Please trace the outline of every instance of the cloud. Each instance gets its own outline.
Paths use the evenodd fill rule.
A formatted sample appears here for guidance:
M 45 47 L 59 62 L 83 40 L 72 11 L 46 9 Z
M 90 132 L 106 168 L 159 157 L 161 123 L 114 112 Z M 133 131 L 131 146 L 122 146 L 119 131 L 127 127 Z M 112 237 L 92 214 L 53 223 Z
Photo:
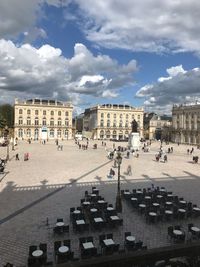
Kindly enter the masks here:
M 199 88 L 200 80 L 200 69 L 196 68 L 187 71 L 183 69 L 182 65 L 171 67 L 171 68 L 167 69 L 167 73 L 172 76 L 164 77 L 160 77 L 156 83 L 152 84 L 148 84 L 139 89 L 136 94 L 136 97 L 142 98 L 146 99 L 144 103 L 146 107 L 147 107 L 151 110 L 159 110 L 164 111 L 169 113 L 172 109 L 172 105 L 176 103 L 177 104 L 187 102 L 193 102 L 196 100 L 200 99 L 200 92 Z
M 30 0 L 32 1 L 26 0 L 13 0 L 11 1 L 0 1 L 0 38 L 17 38 L 20 34 L 25 33 L 26 38 L 28 33 L 31 42 L 35 36 L 35 38 L 42 37 L 46 38 L 46 34 L 44 30 L 37 26 L 38 22 L 43 15 L 43 10 L 42 8 L 45 4 L 56 7 L 61 7 L 66 6 L 72 1 L 66 0 Z M 28 41 L 28 39 L 25 40 Z
M 14 97 L 25 98 L 33 97 L 46 98 L 56 98 L 62 100 L 70 100 L 77 105 L 81 103 L 81 96 L 106 97 L 110 98 L 117 96 L 118 90 L 129 85 L 134 83 L 133 75 L 137 70 L 137 65 L 136 61 L 132 60 L 126 65 L 121 65 L 115 60 L 106 55 L 99 54 L 95 56 L 82 44 L 76 44 L 74 48 L 74 54 L 71 58 L 67 58 L 62 55 L 62 51 L 47 44 L 40 47 L 36 48 L 29 44 L 24 44 L 20 46 L 15 45 L 12 41 L 7 41 L 2 39 L 0 42 L 0 89 L 1 99 L 13 99 Z
M 166 1 L 154 0 L 144 0 L 140 1 L 136 0 L 128 0 L 124 1 L 118 0 L 103 0 L 99 1 L 89 0 L 75 0 L 79 9 L 79 16 L 84 22 L 80 23 L 80 26 L 84 31 L 88 40 L 94 42 L 98 45 L 109 48 L 117 48 L 128 49 L 134 51 L 141 51 L 162 53 L 167 52 L 183 52 L 187 51 L 200 53 L 200 36 L 199 32 L 200 24 L 199 18 L 200 10 L 200 2 L 197 0 L 170 0 Z

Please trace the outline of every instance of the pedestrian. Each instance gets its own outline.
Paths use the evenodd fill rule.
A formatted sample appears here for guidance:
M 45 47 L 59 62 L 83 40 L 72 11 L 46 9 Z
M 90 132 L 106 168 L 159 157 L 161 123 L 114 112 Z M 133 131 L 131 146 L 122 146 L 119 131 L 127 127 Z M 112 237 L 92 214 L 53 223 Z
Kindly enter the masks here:
M 193 146 L 190 152 L 190 154 L 192 154 L 194 150 Z
M 19 160 L 19 154 L 17 153 L 15 157 L 16 160 Z
M 127 175 L 131 176 L 132 174 L 131 165 L 128 165 L 127 171 Z
M 167 162 L 167 155 L 164 155 L 164 162 Z
M 187 149 L 187 155 L 189 155 L 190 151 L 191 150 Z
M 129 159 L 130 153 L 130 151 L 127 151 L 127 159 Z
M 171 153 L 173 153 L 173 147 L 171 147 Z

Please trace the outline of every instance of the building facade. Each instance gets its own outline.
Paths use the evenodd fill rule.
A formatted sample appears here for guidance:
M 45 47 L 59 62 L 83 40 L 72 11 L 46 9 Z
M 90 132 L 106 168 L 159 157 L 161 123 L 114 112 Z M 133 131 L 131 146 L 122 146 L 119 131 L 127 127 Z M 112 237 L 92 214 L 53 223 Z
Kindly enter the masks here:
M 145 113 L 144 116 L 144 135 L 145 139 L 153 139 L 160 140 L 164 139 L 169 141 L 170 139 L 170 131 L 172 123 L 172 118 L 168 116 L 165 115 L 161 116 L 154 113 Z
M 181 105 L 174 105 L 172 111 L 172 131 L 173 129 L 172 137 L 172 141 L 177 143 L 192 144 L 200 144 L 200 104 L 183 104 Z
M 138 124 L 138 130 L 142 138 L 143 136 L 143 116 L 144 112 L 143 108 L 137 108 L 127 105 L 107 104 L 102 105 L 98 105 L 86 110 L 85 114 L 85 118 L 83 121 L 83 129 L 92 132 L 92 139 L 115 139 L 120 140 L 127 139 L 132 129 L 131 126 L 131 122 L 135 119 Z
M 44 140 L 55 139 L 72 139 L 72 117 L 73 107 L 71 103 L 63 103 L 59 101 L 53 100 L 47 100 L 33 99 L 24 101 L 20 101 L 16 98 L 14 106 L 14 132 L 15 138 L 27 140 L 30 139 L 35 140 L 39 140 L 46 139 Z

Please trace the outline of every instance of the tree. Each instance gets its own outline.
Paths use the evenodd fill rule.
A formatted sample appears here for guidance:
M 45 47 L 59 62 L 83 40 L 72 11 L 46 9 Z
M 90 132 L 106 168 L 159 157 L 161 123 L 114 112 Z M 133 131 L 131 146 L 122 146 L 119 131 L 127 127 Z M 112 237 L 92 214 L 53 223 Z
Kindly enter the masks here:
M 4 105 L 0 105 L 0 128 L 4 128 L 7 124 L 8 128 L 13 128 L 14 124 L 14 109 L 12 105 L 8 104 L 2 104 Z

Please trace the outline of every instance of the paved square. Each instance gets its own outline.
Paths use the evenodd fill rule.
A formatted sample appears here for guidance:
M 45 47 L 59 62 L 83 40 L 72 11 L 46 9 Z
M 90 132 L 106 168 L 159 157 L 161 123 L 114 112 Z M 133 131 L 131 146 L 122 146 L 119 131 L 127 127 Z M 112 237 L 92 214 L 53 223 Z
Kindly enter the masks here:
M 108 203 L 115 204 L 117 185 L 117 170 L 114 178 L 108 178 L 109 171 L 113 164 L 107 157 L 106 149 L 112 149 L 112 142 L 107 142 L 107 148 L 103 147 L 100 141 L 90 141 L 88 150 L 80 149 L 70 140 L 63 143 L 63 151 L 58 151 L 54 142 L 50 142 L 44 145 L 37 142 L 30 145 L 24 142 L 20 143 L 15 151 L 10 151 L 11 159 L 6 166 L 5 175 L 0 175 L 0 265 L 10 262 L 17 266 L 26 266 L 27 262 L 29 245 L 37 245 L 41 242 L 48 243 L 48 261 L 54 261 L 53 246 L 55 240 L 71 239 L 71 248 L 76 257 L 80 256 L 78 240 L 79 234 L 74 234 L 70 220 L 70 207 L 80 206 L 80 201 L 86 190 L 91 191 L 92 186 L 96 186 L 99 190 L 100 195 L 104 197 Z M 121 168 L 121 189 L 128 189 L 150 187 L 152 183 L 156 186 L 164 186 L 175 194 L 200 206 L 199 192 L 200 188 L 200 164 L 193 164 L 192 157 L 196 155 L 200 156 L 200 151 L 195 148 L 194 155 L 186 155 L 188 146 L 169 144 L 175 148 L 173 153 L 168 154 L 168 163 L 155 162 L 155 154 L 160 146 L 160 142 L 154 142 L 149 153 L 140 152 L 139 158 L 132 156 L 128 159 L 124 156 Z M 167 225 L 176 224 L 176 220 L 170 223 L 162 222 L 155 224 L 146 224 L 145 220 L 135 212 L 123 200 L 123 211 L 122 216 L 124 225 L 113 229 L 107 229 L 106 233 L 113 233 L 113 239 L 123 247 L 125 231 L 131 231 L 132 235 L 141 240 L 150 248 L 171 245 L 167 237 Z M 70 225 L 70 233 L 60 237 L 55 237 L 52 232 L 58 218 L 63 218 L 65 223 Z M 80 236 L 92 235 L 94 239 L 94 246 L 99 247 L 98 238 L 99 234 L 105 233 L 105 229 L 100 232 L 90 232 Z M 180 222 L 186 230 L 187 224 L 192 221 L 196 226 L 200 228 L 200 218 L 195 219 L 185 219 Z M 6 148 L 0 147 L 0 157 L 6 157 Z M 30 160 L 25 162 L 23 156 L 27 151 L 30 155 Z M 126 175 L 128 165 L 132 166 L 132 175 Z M 16 161 L 14 155 L 19 152 L 20 161 Z M 93 149 L 93 143 L 98 143 L 98 149 Z M 45 226 L 48 217 L 49 226 Z M 164 149 L 170 147 L 164 144 Z M 123 147 L 127 143 L 121 143 Z

